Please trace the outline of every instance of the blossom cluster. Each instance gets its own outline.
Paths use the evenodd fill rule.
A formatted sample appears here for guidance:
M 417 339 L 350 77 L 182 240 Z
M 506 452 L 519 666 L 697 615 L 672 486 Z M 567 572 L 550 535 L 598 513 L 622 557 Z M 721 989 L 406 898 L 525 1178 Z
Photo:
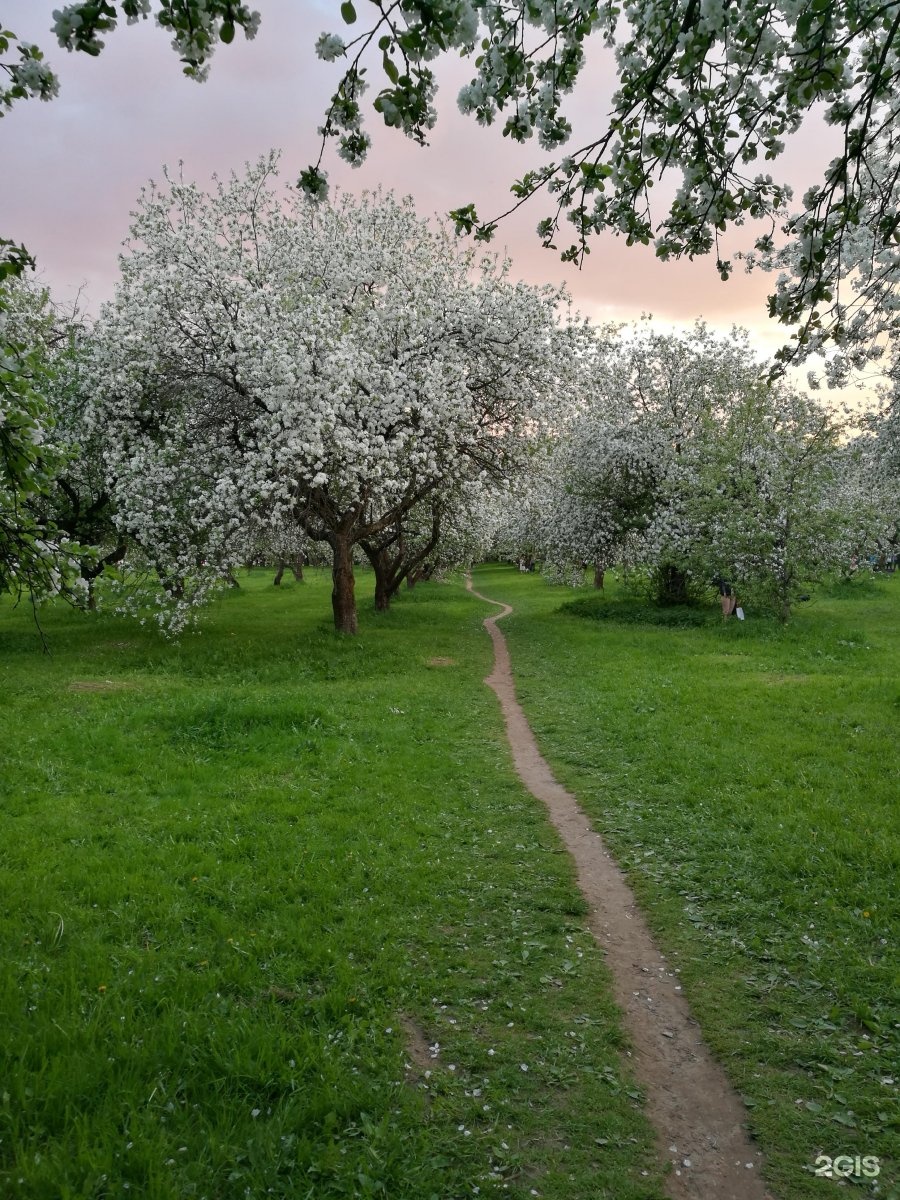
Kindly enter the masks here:
M 0 61 L 0 69 L 7 77 L 6 85 L 0 86 L 0 117 L 19 99 L 34 98 L 49 101 L 58 96 L 59 84 L 57 76 L 45 61 L 42 51 L 32 43 L 19 43 L 17 47 L 18 61 L 8 62 Z M 13 34 L 0 28 L 0 55 L 7 53 L 16 39 Z
M 259 13 L 233 0 L 159 0 L 156 22 L 173 34 L 172 47 L 185 64 L 184 73 L 202 82 L 208 75 L 210 58 L 218 41 L 228 43 L 233 40 L 236 26 L 242 28 L 247 39 L 255 37 L 260 21 Z M 70 51 L 80 51 L 97 56 L 106 45 L 101 35 L 115 30 L 121 11 L 129 25 L 148 18 L 153 10 L 151 0 L 121 0 L 117 3 L 78 0 L 53 12 L 53 30 L 61 47 Z

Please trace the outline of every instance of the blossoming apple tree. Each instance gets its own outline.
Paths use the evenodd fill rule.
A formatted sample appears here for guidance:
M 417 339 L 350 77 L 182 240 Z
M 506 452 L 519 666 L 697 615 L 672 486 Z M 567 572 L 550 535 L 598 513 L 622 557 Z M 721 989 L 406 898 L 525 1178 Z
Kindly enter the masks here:
M 545 473 L 540 537 L 542 558 L 559 573 L 586 560 L 599 569 L 623 562 L 645 566 L 651 573 L 661 602 L 683 601 L 721 575 L 732 579 L 749 596 L 787 618 L 796 592 L 827 570 L 840 569 L 865 541 L 873 524 L 841 468 L 839 444 L 843 426 L 839 417 L 808 397 L 769 379 L 740 332 L 721 339 L 699 324 L 686 336 L 632 330 L 608 353 L 598 358 L 594 387 L 559 438 Z
M 97 418 L 111 430 L 108 466 L 123 524 L 160 571 L 162 621 L 175 627 L 240 558 L 241 530 L 264 513 L 276 524 L 296 523 L 311 540 L 327 543 L 332 557 L 334 625 L 343 632 L 356 631 L 354 547 L 376 543 L 418 505 L 454 495 L 465 482 L 503 481 L 513 474 L 567 386 L 567 373 L 586 328 L 574 321 L 558 322 L 561 293 L 512 283 L 505 264 L 459 250 L 451 232 L 418 219 L 409 203 L 389 196 L 340 197 L 333 205 L 314 205 L 296 193 L 275 190 L 276 160 L 270 156 L 208 192 L 178 179 L 147 188 L 138 205 L 115 299 L 101 314 Z
M 669 511 L 660 513 L 657 532 L 672 554 L 694 578 L 709 580 L 720 574 L 734 582 L 743 598 L 773 610 L 783 622 L 788 620 L 793 602 L 811 583 L 849 563 L 855 549 L 860 510 L 855 497 L 841 486 L 839 440 L 843 432 L 842 420 L 807 395 L 785 386 L 764 384 L 734 397 L 734 402 L 702 431 L 695 453 L 686 458 L 670 492 Z
M 761 370 L 743 337 L 717 338 L 701 322 L 685 337 L 659 332 L 648 325 L 622 333 L 614 344 L 594 358 L 592 379 L 566 430 L 554 450 L 547 476 L 549 491 L 542 537 L 542 557 L 561 570 L 570 561 L 590 561 L 598 572 L 623 559 L 653 568 L 661 601 L 674 602 L 686 599 L 689 575 L 683 560 L 684 520 L 678 504 L 688 463 L 702 455 L 703 431 L 735 403 L 736 398 L 759 386 Z

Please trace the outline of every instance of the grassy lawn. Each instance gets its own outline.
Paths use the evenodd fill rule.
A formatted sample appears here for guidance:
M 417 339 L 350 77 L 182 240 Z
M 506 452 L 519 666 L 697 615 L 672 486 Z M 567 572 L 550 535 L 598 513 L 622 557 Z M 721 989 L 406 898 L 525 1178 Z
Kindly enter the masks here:
M 882 1171 L 874 1181 L 854 1172 L 857 1194 L 900 1195 L 896 1084 L 900 1067 L 897 893 L 900 797 L 900 576 L 835 589 L 800 607 L 787 629 L 749 612 L 746 623 L 723 622 L 715 604 L 707 617 L 678 614 L 679 624 L 662 626 L 659 614 L 628 601 L 612 582 L 607 597 L 550 585 L 500 566 L 475 572 L 478 590 L 514 605 L 518 611 L 504 622 L 521 702 L 558 777 L 576 793 L 626 869 L 659 939 L 679 963 L 685 990 L 712 1046 L 750 1107 L 753 1126 L 769 1158 L 771 1183 L 782 1200 L 832 1195 L 837 1183 L 814 1177 L 817 1155 L 879 1156 Z
M 48 608 L 41 619 L 53 654 L 44 655 L 27 610 L 0 607 L 0 1196 L 55 1200 L 135 1196 L 141 1200 L 375 1197 L 420 1200 L 489 1196 L 652 1200 L 662 1195 L 638 1094 L 627 1074 L 601 956 L 586 933 L 569 863 L 540 810 L 512 775 L 495 698 L 481 683 L 491 660 L 481 604 L 455 585 L 421 587 L 377 618 L 364 600 L 359 638 L 340 639 L 330 630 L 329 579 L 312 571 L 308 583 L 272 589 L 270 575 L 255 573 L 217 603 L 200 630 L 172 645 L 133 621 Z M 867 892 L 873 920 L 855 918 L 866 954 L 877 954 L 882 911 Z M 599 647 L 601 630 L 564 618 L 557 623 Z M 532 666 L 528 703 L 543 711 Z M 882 876 L 870 841 L 872 879 Z M 542 605 L 549 595 L 528 582 Z

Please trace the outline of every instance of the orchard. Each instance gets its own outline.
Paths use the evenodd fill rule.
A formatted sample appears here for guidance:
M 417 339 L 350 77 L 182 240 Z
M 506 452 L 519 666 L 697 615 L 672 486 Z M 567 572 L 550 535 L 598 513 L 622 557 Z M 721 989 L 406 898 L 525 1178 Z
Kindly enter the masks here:
M 896 554 L 898 511 L 892 418 L 855 419 L 773 375 L 740 331 L 715 336 L 702 322 L 685 334 L 588 323 L 572 313 L 563 290 L 515 283 L 508 263 L 461 245 L 448 228 L 421 220 L 409 202 L 380 192 L 318 204 L 278 184 L 277 157 L 272 155 L 207 191 L 179 177 L 145 189 L 135 212 L 116 293 L 94 323 L 54 306 L 46 290 L 12 278 L 5 285 L 5 420 L 4 588 L 38 598 L 59 595 L 94 606 L 105 576 L 118 580 L 115 604 L 152 613 L 163 628 L 177 634 L 245 562 L 328 558 L 335 629 L 356 632 L 355 567 L 366 560 L 374 571 L 376 608 L 385 610 L 402 584 L 468 564 L 492 552 L 514 561 L 539 561 L 552 576 L 578 582 L 589 563 L 600 586 L 608 569 L 638 572 L 663 604 L 701 600 L 717 577 L 735 579 L 755 605 L 788 620 L 793 603 L 817 581 Z
M 896 1195 L 896 973 L 898 577 L 900 481 L 898 12 L 896 3 L 535 0 L 343 0 L 314 49 L 336 81 L 307 167 L 287 180 L 277 151 L 203 184 L 182 164 L 139 192 L 106 303 L 60 300 L 17 235 L 0 240 L 0 848 L 7 902 L 0 910 L 0 1189 L 4 1196 L 348 1200 L 667 1200 L 818 1200 L 824 1175 L 877 1200 Z M 737 265 L 777 273 L 768 307 L 790 342 L 764 355 L 745 329 L 584 318 L 564 287 L 522 282 L 516 261 L 487 246 L 526 201 L 539 208 L 538 240 L 565 260 L 602 273 L 610 231 L 667 259 L 710 255 L 724 280 Z M 469 66 L 458 109 L 517 143 L 535 139 L 544 157 L 513 184 L 511 210 L 487 219 L 469 202 L 436 219 L 393 189 L 339 191 L 328 183 L 331 150 L 355 167 L 369 155 L 371 117 L 423 144 L 438 121 L 436 58 L 450 53 Z M 156 19 L 190 79 L 203 83 L 219 47 L 255 37 L 262 17 L 236 0 L 76 0 L 46 19 L 60 48 L 96 57 L 120 24 Z M 0 27 L 0 117 L 30 100 L 54 102 L 65 82 L 41 48 Z M 777 175 L 786 146 L 826 121 L 838 149 L 798 203 Z M 575 140 L 576 88 L 605 62 L 614 86 L 609 113 Z M 868 406 L 838 404 L 832 385 L 870 385 Z M 754 231 L 736 258 L 724 239 L 744 225 Z

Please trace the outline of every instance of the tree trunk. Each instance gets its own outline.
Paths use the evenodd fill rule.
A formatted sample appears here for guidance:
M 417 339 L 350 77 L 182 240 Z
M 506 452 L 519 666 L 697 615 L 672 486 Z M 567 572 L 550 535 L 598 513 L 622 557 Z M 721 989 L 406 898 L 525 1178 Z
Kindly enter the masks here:
M 402 576 L 400 572 L 402 568 L 402 537 L 399 542 L 393 541 L 387 545 L 380 546 L 368 541 L 363 541 L 361 545 L 369 560 L 375 574 L 375 611 L 389 611 L 391 599 L 396 595 Z M 399 545 L 398 553 L 393 557 L 389 547 Z
M 776 597 L 778 608 L 778 616 L 781 624 L 785 625 L 789 622 L 791 614 L 791 593 L 793 580 L 790 574 L 776 578 Z
M 431 579 L 435 569 L 435 564 L 431 563 L 425 563 L 425 564 L 410 572 L 407 578 L 407 586 L 411 591 L 419 582 L 428 581 Z
M 600 563 L 596 563 L 594 569 L 594 574 L 593 585 L 595 589 L 603 590 L 604 586 L 605 569 Z
M 381 572 L 376 569 L 375 576 L 375 607 L 376 611 L 386 611 L 390 608 L 391 592 L 388 585 Z
M 298 557 L 293 559 L 288 560 L 281 558 L 277 559 L 277 569 L 275 577 L 273 581 L 273 586 L 280 586 L 286 569 L 290 567 L 295 580 L 299 582 L 304 582 L 302 561 L 302 557 Z
M 96 581 L 103 573 L 107 566 L 115 566 L 125 558 L 129 545 L 121 540 L 112 551 L 87 565 L 83 559 L 80 565 L 81 569 L 81 574 L 87 584 L 88 608 L 92 611 L 97 610 Z
M 688 603 L 687 576 L 685 572 L 676 566 L 668 564 L 660 568 L 658 579 L 658 600 L 660 604 L 667 605 L 684 604 Z
M 405 578 L 408 588 L 414 587 L 416 582 L 429 576 L 433 568 L 426 561 L 437 545 L 440 534 L 440 509 L 434 506 L 432 513 L 432 526 L 429 540 L 418 552 L 409 552 L 404 531 L 400 525 L 388 531 L 380 544 L 370 539 L 363 539 L 360 543 L 374 570 L 376 582 L 375 597 L 375 609 L 386 612 Z
M 338 532 L 330 535 L 329 540 L 333 553 L 332 577 L 333 581 L 332 600 L 335 628 L 339 633 L 357 634 L 358 625 L 355 598 L 355 582 L 352 557 L 353 543 L 349 535 Z

